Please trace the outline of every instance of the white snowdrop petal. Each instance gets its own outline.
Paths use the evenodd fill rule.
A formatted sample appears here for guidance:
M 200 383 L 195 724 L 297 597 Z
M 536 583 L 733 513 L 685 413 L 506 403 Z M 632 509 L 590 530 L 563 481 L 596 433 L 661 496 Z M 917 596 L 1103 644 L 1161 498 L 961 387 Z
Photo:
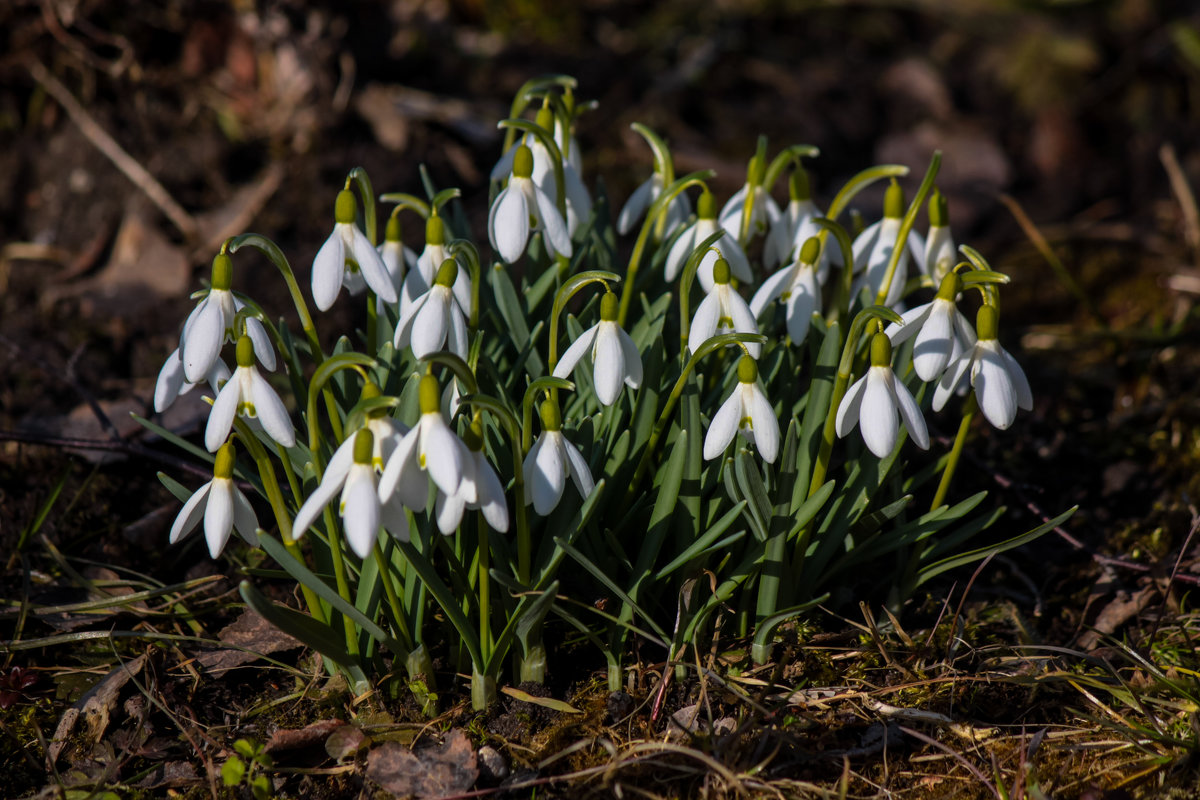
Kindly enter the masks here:
M 716 333 L 721 310 L 719 296 L 715 292 L 708 295 L 702 300 L 697 309 L 690 326 L 688 344 L 689 350 L 693 353 L 697 352 L 699 347 Z
M 458 490 L 463 478 L 464 467 L 461 443 L 441 418 L 440 412 L 424 415 L 421 424 L 425 432 L 421 438 L 420 455 L 424 461 L 424 466 L 435 485 L 445 494 L 453 494 Z
M 302 504 L 293 522 L 292 536 L 297 539 L 304 535 L 312 524 L 330 502 L 341 492 L 350 468 L 353 463 L 352 452 L 353 440 L 349 439 L 349 449 L 344 442 L 329 464 L 321 481 L 313 492 Z M 349 458 L 336 459 L 346 449 L 351 453 Z
M 981 344 L 977 349 L 979 356 L 972 380 L 980 407 L 984 415 L 997 429 L 1007 429 L 1015 419 L 1017 408 L 1016 393 L 1005 363 L 996 348 Z
M 768 306 L 782 295 L 785 289 L 789 288 L 795 269 L 792 265 L 776 271 L 764 281 L 754 294 L 749 304 L 749 308 L 756 319 L 760 317 Z
M 250 378 L 252 389 L 252 401 L 263 428 L 272 439 L 287 448 L 295 446 L 295 435 L 293 426 L 281 399 L 265 378 L 254 369 L 250 369 Z
M 495 471 L 479 452 L 472 454 L 475 461 L 477 504 L 489 525 L 498 532 L 507 532 L 509 525 L 509 515 L 503 488 Z
M 963 380 L 971 366 L 974 358 L 974 347 L 956 360 L 951 362 L 943 373 L 937 384 L 932 402 L 932 407 L 935 412 L 940 411 Z
M 177 348 L 168 357 L 161 368 L 156 381 L 154 396 L 154 408 L 157 413 L 161 413 L 169 407 L 181 393 L 185 380 L 183 363 Z
M 341 289 L 345 262 L 345 245 L 340 231 L 335 224 L 335 229 L 322 245 L 314 259 L 312 270 L 312 290 L 315 303 L 320 310 L 325 311 L 332 307 Z
M 901 314 L 902 324 L 893 322 L 888 324 L 884 330 L 893 345 L 899 345 L 918 333 L 925 319 L 933 309 L 933 303 L 927 303 L 907 310 Z
M 599 322 L 583 332 L 567 349 L 561 356 L 552 373 L 554 377 L 567 379 L 585 354 L 589 352 L 600 326 Z
M 882 220 L 874 222 L 862 231 L 852 244 L 852 253 L 854 260 L 854 272 L 861 272 L 866 266 L 869 257 L 874 250 L 879 237 Z
M 593 354 L 594 358 L 593 376 L 596 394 L 602 405 L 608 406 L 613 404 L 619 397 L 623 386 L 625 370 L 624 357 L 615 322 L 603 323 L 596 335 Z
M 862 399 L 866 384 L 866 377 L 865 375 L 852 385 L 843 397 L 838 409 L 835 422 L 836 433 L 840 437 L 845 437 L 858 424 Z
M 919 406 L 907 388 L 893 373 L 891 377 L 890 386 L 897 408 L 911 439 L 922 449 L 929 449 L 929 440 L 927 427 Z
M 455 354 L 465 361 L 468 357 L 468 332 L 465 318 L 456 303 L 451 302 L 449 310 L 449 327 L 447 335 L 446 349 Z M 458 405 L 455 404 L 455 411 Z
M 859 415 L 860 429 L 868 449 L 880 459 L 887 457 L 895 446 L 898 429 L 897 413 L 889 383 L 881 371 L 890 374 L 890 369 L 883 367 L 871 367 L 868 372 Z
M 695 248 L 697 242 L 704 239 L 697 240 L 697 223 L 684 230 L 672 245 L 669 251 L 664 268 L 664 277 L 667 282 L 672 282 L 679 276 L 685 263 Z
M 735 331 L 742 333 L 758 333 L 757 321 L 744 300 L 735 292 L 730 287 L 726 293 L 727 310 L 732 319 Z M 757 359 L 761 351 L 761 345 L 757 343 L 746 343 L 745 346 L 750 356 Z
M 231 480 L 213 479 L 204 517 L 205 538 L 212 558 L 217 558 L 227 542 L 233 527 L 234 513 L 232 494 L 232 484 Z
M 429 300 L 431 295 L 427 292 L 419 297 L 405 309 L 401 311 L 393 339 L 394 346 L 399 350 L 410 346 L 414 326 L 417 315 Z
M 703 454 L 704 460 L 710 460 L 723 454 L 736 434 L 742 417 L 744 413 L 742 398 L 739 385 L 723 403 L 711 420 L 704 441 Z
M 996 346 L 1007 368 L 1016 395 L 1018 407 L 1027 410 L 1033 410 L 1033 400 L 1031 388 L 1027 378 L 1022 368 L 1012 355 L 1001 346 Z
M 444 287 L 435 286 L 429 293 L 428 298 L 415 313 L 413 322 L 408 329 L 413 353 L 419 360 L 431 353 L 441 350 L 446 339 L 449 322 L 449 306 L 452 301 L 449 290 Z
M 793 286 L 792 293 L 787 302 L 786 327 L 793 344 L 798 345 L 804 341 L 808 333 L 816 306 L 817 298 L 815 292 L 811 294 L 806 286 Z M 812 270 L 806 270 L 810 275 Z
M 640 388 L 643 378 L 643 366 L 640 354 L 636 345 L 628 333 L 618 327 L 617 331 L 619 340 L 623 351 L 625 375 L 624 380 L 627 385 L 634 389 Z
M 267 370 L 272 372 L 276 367 L 276 357 L 266 330 L 261 321 L 249 316 L 246 320 L 246 334 L 252 341 L 255 356 L 259 364 Z
M 353 552 L 362 560 L 370 556 L 377 538 L 380 521 L 380 508 L 371 468 L 366 465 L 355 465 L 346 483 L 346 488 L 343 497 L 344 502 L 343 519 L 346 538 Z
M 634 224 L 646 211 L 654 198 L 654 181 L 652 176 L 637 187 L 627 200 L 619 213 L 616 226 L 619 234 L 624 235 L 630 231 Z
M 567 468 L 564 459 L 561 443 L 551 437 L 561 437 L 561 433 L 543 432 L 546 441 L 534 456 L 534 465 L 531 483 L 532 498 L 535 510 L 539 515 L 545 516 L 552 512 L 560 500 L 565 487 Z
M 952 355 L 956 339 L 953 329 L 955 308 L 952 302 L 933 300 L 929 314 L 924 321 L 916 338 L 913 351 L 913 362 L 916 373 L 923 381 L 930 382 L 938 379 L 948 364 Z
M 398 299 L 389 273 L 378 252 L 366 236 L 364 232 L 355 225 L 350 225 L 352 240 L 352 250 L 354 258 L 366 283 L 376 295 L 386 303 L 396 303 Z
M 555 204 L 545 192 L 535 188 L 534 192 L 539 216 L 542 224 L 548 245 L 556 253 L 570 258 L 573 252 L 569 231 Z
M 174 544 L 193 530 L 203 517 L 205 510 L 205 501 L 210 491 L 212 482 L 211 481 L 201 486 L 184 504 L 173 523 L 169 536 L 169 543 Z
M 224 340 L 225 324 L 224 315 L 219 303 L 214 301 L 211 294 L 203 300 L 192 318 L 181 342 L 180 353 L 183 362 L 185 379 L 192 384 L 203 380 L 217 357 Z
M 435 516 L 438 527 L 442 534 L 447 535 L 453 534 L 461 522 L 466 506 L 465 500 L 459 494 L 449 495 L 439 492 L 435 505 Z
M 489 215 L 489 236 L 493 248 L 506 263 L 516 262 L 524 253 L 530 234 L 530 213 L 523 191 L 511 184 L 503 190 L 493 203 Z
M 729 264 L 732 275 L 740 281 L 750 284 L 754 279 L 747 257 L 734 236 L 727 235 L 718 240 L 718 247 L 721 251 L 721 255 L 726 259 Z
M 743 403 L 750 418 L 756 449 L 767 463 L 773 463 L 777 457 L 780 440 L 779 424 L 771 405 L 762 391 L 756 384 L 743 389 L 744 397 Z
M 241 382 L 239 373 L 245 368 L 239 368 L 218 393 L 210 411 L 205 433 L 205 447 L 210 452 L 216 452 L 229 436 L 241 397 Z
M 570 476 L 582 498 L 586 499 L 592 492 L 595 486 L 589 465 L 577 448 L 560 434 L 561 447 L 566 459 Z
M 591 199 L 587 189 L 578 171 L 567 163 L 564 167 L 564 182 L 569 212 L 576 218 L 578 225 L 590 220 L 592 207 Z M 575 229 L 571 228 L 572 235 Z
M 517 141 L 506 151 L 496 163 L 492 169 L 489 178 L 493 181 L 499 181 L 503 180 L 511 174 L 516 152 L 521 143 Z
M 256 534 L 258 523 L 256 515 L 251 505 L 246 497 L 235 485 L 232 490 L 234 519 L 234 528 L 248 544 L 254 547 L 259 546 Z

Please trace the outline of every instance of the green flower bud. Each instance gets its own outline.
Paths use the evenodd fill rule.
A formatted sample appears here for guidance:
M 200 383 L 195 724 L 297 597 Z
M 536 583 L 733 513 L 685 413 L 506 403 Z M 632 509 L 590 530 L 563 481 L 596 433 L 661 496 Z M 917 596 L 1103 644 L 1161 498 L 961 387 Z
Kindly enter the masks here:
M 546 431 L 560 431 L 562 426 L 561 419 L 561 414 L 557 403 L 552 399 L 547 399 L 540 405 L 540 416 L 542 421 L 543 427 Z
M 697 214 L 700 219 L 716 219 L 716 213 L 715 200 L 711 192 L 706 187 L 702 192 L 697 202 Z
M 513 162 L 513 176 L 520 178 L 531 178 L 533 166 L 533 157 L 530 148 L 523 144 L 518 146 Z
M 394 215 L 389 217 L 385 229 L 385 241 L 390 242 L 399 242 L 402 240 L 400 219 Z
M 602 321 L 611 322 L 616 320 L 618 316 L 619 301 L 615 293 L 607 290 L 601 299 L 600 308 L 600 318 Z
M 553 133 L 554 129 L 554 115 L 549 103 L 549 97 L 547 96 L 542 107 L 538 110 L 535 120 L 537 125 L 547 131 Z
M 789 183 L 789 196 L 791 200 L 800 201 L 811 200 L 811 193 L 808 175 L 804 168 L 798 166 L 792 173 Z
M 884 210 L 883 214 L 885 218 L 903 218 L 905 211 L 905 201 L 903 189 L 895 179 L 892 179 L 886 191 L 884 203 Z
M 440 413 L 440 389 L 436 379 L 431 375 L 425 375 L 420 380 L 418 392 L 419 409 L 421 414 L 434 413 Z
M 354 463 L 369 465 L 373 463 L 374 436 L 370 429 L 363 428 L 356 433 L 353 448 L 353 455 Z
M 739 359 L 737 370 L 739 383 L 752 384 L 756 382 L 758 375 L 758 368 L 755 359 L 748 355 L 744 355 Z
M 998 310 L 995 306 L 985 304 L 979 308 L 976 320 L 976 331 L 979 340 L 994 340 L 998 338 Z
M 440 285 L 448 288 L 453 286 L 457 278 L 459 269 L 455 258 L 448 258 L 443 261 L 438 270 L 435 280 L 435 285 Z
M 232 281 L 232 261 L 229 255 L 225 253 L 218 253 L 213 260 L 211 272 L 211 288 L 214 290 L 226 291 L 230 290 Z
M 477 452 L 481 450 L 484 442 L 482 424 L 479 419 L 474 419 L 462 437 L 463 441 L 472 452 Z
M 445 229 L 443 220 L 436 214 L 432 214 L 426 221 L 426 225 L 425 236 L 427 245 L 445 245 Z
M 870 361 L 872 367 L 891 367 L 892 355 L 892 346 L 889 338 L 884 332 L 878 332 L 872 336 L 871 346 Z
M 357 215 L 357 203 L 354 194 L 348 190 L 343 190 L 338 193 L 335 204 L 335 221 L 340 224 L 354 223 Z
M 715 284 L 728 284 L 731 280 L 731 269 L 729 263 L 723 257 L 719 257 L 713 267 L 713 279 Z
M 937 293 L 936 298 L 942 300 L 955 301 L 962 288 L 962 282 L 960 276 L 953 271 L 948 273 L 942 280 Z
M 374 399 L 382 395 L 380 387 L 372 381 L 368 380 L 363 386 L 360 395 L 360 402 Z M 368 418 L 373 419 L 377 419 L 383 416 L 386 412 L 386 407 L 372 408 L 367 414 Z
M 819 237 L 814 236 L 805 241 L 800 250 L 799 259 L 801 263 L 810 265 L 815 264 L 820 252 L 820 242 Z
M 215 459 L 214 470 L 213 474 L 215 479 L 223 479 L 227 480 L 232 478 L 235 461 L 235 450 L 232 441 L 228 441 L 218 449 Z
M 255 366 L 255 355 L 252 341 L 248 335 L 243 335 L 237 340 L 235 355 L 237 367 L 249 368 Z
M 944 195 L 936 187 L 928 203 L 928 212 L 931 227 L 945 227 L 949 225 L 948 203 Z

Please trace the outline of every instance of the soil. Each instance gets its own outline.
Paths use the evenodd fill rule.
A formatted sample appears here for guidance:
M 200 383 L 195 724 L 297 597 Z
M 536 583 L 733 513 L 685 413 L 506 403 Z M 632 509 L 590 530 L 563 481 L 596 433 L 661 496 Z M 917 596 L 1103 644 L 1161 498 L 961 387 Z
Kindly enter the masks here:
M 332 197 L 350 167 L 364 166 L 378 191 L 415 191 L 423 165 L 435 183 L 481 198 L 502 139 L 494 127 L 517 88 L 532 76 L 563 72 L 578 77 L 580 98 L 599 101 L 579 125 L 587 175 L 602 175 L 610 198 L 624 198 L 646 176 L 650 157 L 629 124 L 640 120 L 670 140 L 680 172 L 714 167 L 718 195 L 736 191 L 759 133 L 776 149 L 800 141 L 821 148 L 809 168 L 820 197 L 868 163 L 924 164 L 940 148 L 955 231 L 1009 275 L 1001 340 L 1020 357 L 1035 391 L 1035 408 L 1006 433 L 980 429 L 958 488 L 984 488 L 1011 510 L 1005 524 L 1022 531 L 1075 504 L 1081 508 L 1063 530 L 998 560 L 976 578 L 956 574 L 906 611 L 901 624 L 927 646 L 883 651 L 843 619 L 821 616 L 794 637 L 835 637 L 828 650 L 790 649 L 795 686 L 933 682 L 907 699 L 924 708 L 1003 725 L 1078 726 L 1084 702 L 1075 690 L 953 680 L 994 669 L 1019 674 L 1029 663 L 994 664 L 993 643 L 1078 647 L 1119 662 L 1121 641 L 1194 670 L 1199 660 L 1185 594 L 1200 581 L 1194 498 L 1200 493 L 1200 351 L 1194 299 L 1200 292 L 1200 223 L 1191 189 L 1200 183 L 1200 15 L 1187 3 L 820 3 L 750 0 L 716 2 L 393 0 L 389 3 L 16 0 L 0 7 L 0 554 L 0 597 L 46 605 L 89 599 L 85 581 L 137 580 L 139 572 L 165 584 L 216 576 L 190 609 L 209 638 L 234 620 L 236 562 L 208 562 L 164 542 L 178 505 L 154 475 L 204 473 L 128 419 L 149 414 L 155 378 L 223 237 L 252 229 L 270 235 L 304 273 L 328 231 Z M 208 796 L 233 742 L 354 712 L 374 741 L 428 739 L 419 709 L 398 697 L 373 709 L 349 708 L 335 686 L 298 686 L 261 664 L 201 678 L 172 641 L 96 640 L 6 653 L 0 699 L 22 669 L 39 678 L 0 712 L 12 797 L 63 786 L 122 786 L 132 794 Z M 816 755 L 837 750 L 853 764 L 856 797 L 887 781 L 887 742 L 903 742 L 907 797 L 983 796 L 983 784 L 943 753 L 897 732 L 909 723 L 834 700 L 763 713 L 716 686 L 677 686 L 653 716 L 654 663 L 626 700 L 601 691 L 599 657 L 570 648 L 549 689 L 585 711 L 579 721 L 514 699 L 477 720 L 460 703 L 443 721 L 500 750 L 521 781 L 590 770 L 610 756 L 601 743 L 662 737 L 668 715 L 705 701 L 710 728 L 696 727 L 681 740 L 743 772 L 773 753 L 761 780 L 801 796 L 815 784 L 836 789 L 844 762 Z M 1120 797 L 1194 785 L 1198 747 L 1194 732 L 1151 775 L 1128 782 L 1118 753 L 1058 750 L 1064 797 Z M 122 705 L 106 734 L 72 744 L 48 773 L 43 744 L 84 689 L 144 654 L 136 679 L 160 705 Z M 669 781 L 649 756 L 604 782 L 532 783 L 512 795 L 611 791 L 622 782 L 679 797 L 734 792 L 702 759 L 673 754 Z M 372 796 L 363 770 L 316 755 L 272 776 L 283 796 Z M 135 609 L 101 622 L 68 618 L 22 630 L 9 614 L 0 623 L 5 640 L 138 625 L 158 630 Z M 109 140 L 166 192 L 177 215 L 114 163 Z M 245 286 L 264 306 L 291 306 L 266 267 Z M 946 597 L 958 603 L 972 582 L 962 618 L 972 648 L 955 650 Z M 195 433 L 204 406 L 181 406 L 169 425 Z M 995 751 L 1010 770 L 1030 745 L 1025 739 Z M 466 205 L 473 231 L 485 230 L 483 200 Z M 540 768 L 546 758 L 590 737 L 591 744 Z M 1113 639 L 1084 639 L 1092 625 Z M 711 721 L 738 718 L 732 733 Z M 176 620 L 170 634 L 198 633 Z

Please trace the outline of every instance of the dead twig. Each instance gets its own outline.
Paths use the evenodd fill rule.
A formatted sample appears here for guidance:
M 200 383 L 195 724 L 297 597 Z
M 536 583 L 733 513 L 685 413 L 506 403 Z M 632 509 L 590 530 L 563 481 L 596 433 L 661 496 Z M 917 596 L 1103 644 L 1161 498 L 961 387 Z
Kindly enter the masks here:
M 1184 238 L 1193 251 L 1193 264 L 1200 265 L 1200 210 L 1197 206 L 1197 202 L 1178 160 L 1174 147 L 1169 143 L 1164 143 L 1159 150 L 1159 157 L 1167 173 L 1172 191 L 1180 207 L 1183 216 Z
M 37 59 L 31 59 L 25 64 L 31 76 L 60 104 L 87 139 L 106 156 L 164 213 L 187 240 L 193 241 L 197 234 L 197 224 L 190 214 L 177 203 L 163 186 L 139 163 L 132 157 L 94 120 L 66 87 L 60 82 Z

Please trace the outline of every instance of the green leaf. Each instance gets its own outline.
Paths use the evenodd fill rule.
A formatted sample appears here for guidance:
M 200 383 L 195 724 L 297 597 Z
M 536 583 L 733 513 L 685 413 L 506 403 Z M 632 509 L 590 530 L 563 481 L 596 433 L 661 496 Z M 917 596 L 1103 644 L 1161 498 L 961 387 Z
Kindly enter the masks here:
M 460 637 L 471 658 L 472 664 L 480 673 L 485 673 L 485 665 L 479 646 L 479 632 L 468 620 L 462 609 L 461 604 L 441 579 L 436 570 L 423 553 L 417 550 L 411 543 L 397 540 L 396 545 L 419 576 L 422 583 L 438 604 Z
M 327 625 L 318 622 L 308 615 L 287 607 L 273 603 L 248 581 L 243 580 L 239 586 L 239 591 L 248 606 L 274 626 L 349 671 L 359 670 L 356 658 L 347 652 L 344 640 Z
M 1074 506 L 1063 513 L 1028 532 L 996 544 L 952 556 L 921 568 L 916 584 L 918 586 L 947 571 L 1023 545 L 1033 541 L 1069 519 L 1079 507 Z
M 742 512 L 745 500 L 736 504 L 718 520 L 701 536 L 690 546 L 685 549 L 672 561 L 660 569 L 655 576 L 656 580 L 662 580 L 693 559 L 703 555 L 728 529 Z M 744 537 L 744 530 L 732 536 L 732 542 Z
M 497 308 L 504 321 L 508 334 L 518 351 L 526 350 L 530 343 L 530 330 L 526 321 L 526 315 L 510 278 L 504 266 L 497 263 L 489 273 Z M 529 353 L 521 362 L 531 377 L 539 377 L 546 369 L 539 355 L 531 349 Z
M 241 784 L 246 771 L 246 766 L 238 756 L 232 756 L 226 760 L 221 769 L 222 781 L 226 787 L 233 787 Z

